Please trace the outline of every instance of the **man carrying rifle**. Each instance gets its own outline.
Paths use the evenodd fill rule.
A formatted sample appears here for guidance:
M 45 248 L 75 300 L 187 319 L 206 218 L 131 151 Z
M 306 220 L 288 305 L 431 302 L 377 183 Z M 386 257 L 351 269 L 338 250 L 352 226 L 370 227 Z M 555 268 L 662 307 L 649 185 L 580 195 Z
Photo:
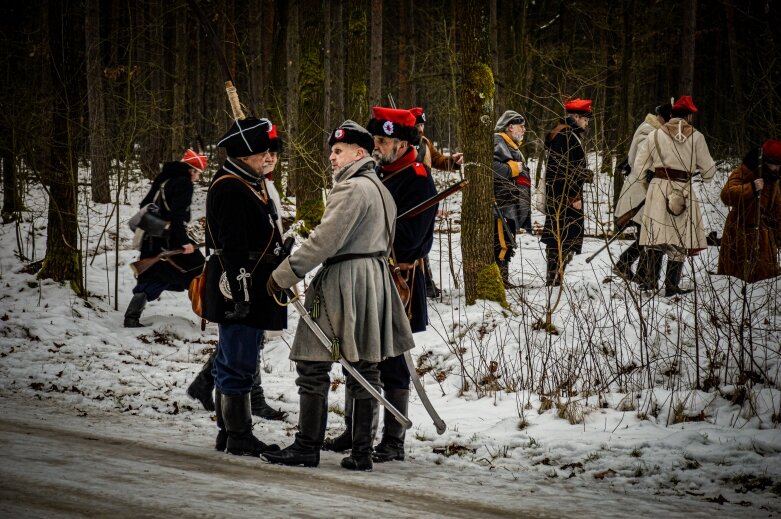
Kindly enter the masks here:
M 653 130 L 658 129 L 670 119 L 671 115 L 672 105 L 668 103 L 656 107 L 653 114 L 647 114 L 644 120 L 635 131 L 628 153 L 628 167 L 630 171 L 626 177 L 615 210 L 618 232 L 627 226 L 635 227 L 635 241 L 621 254 L 612 271 L 620 277 L 628 281 L 643 280 L 647 275 L 645 269 L 647 261 L 639 244 L 642 215 L 647 193 L 646 170 L 641 171 L 633 167 L 638 150 L 640 145 Z M 637 276 L 632 271 L 632 265 L 639 257 Z M 661 266 L 656 266 L 657 271 Z
M 237 120 L 217 144 L 226 150 L 228 158 L 214 177 L 207 196 L 206 207 L 207 224 L 206 233 L 207 248 L 213 251 L 206 266 L 207 285 L 204 303 L 204 318 L 219 325 L 219 341 L 214 362 L 215 399 L 218 429 L 218 449 L 224 445 L 230 454 L 258 456 L 265 451 L 280 449 L 275 445 L 267 445 L 252 434 L 251 393 L 256 376 L 259 352 L 263 342 L 264 330 L 281 330 L 287 326 L 286 307 L 279 305 L 265 290 L 267 279 L 284 257 L 281 233 L 273 221 L 277 211 L 263 179 L 264 164 L 270 153 L 272 124 L 266 119 L 248 118 Z M 227 434 L 226 443 L 220 443 Z
M 333 173 L 333 188 L 328 197 L 321 222 L 302 245 L 273 272 L 267 287 L 269 294 L 277 294 L 302 280 L 306 273 L 323 264 L 306 291 L 306 305 L 312 319 L 332 341 L 333 354 L 326 349 L 311 328 L 302 324 L 297 327 L 290 358 L 296 362 L 300 400 L 299 427 L 293 444 L 278 452 L 264 452 L 263 457 L 270 462 L 287 465 L 318 466 L 326 428 L 331 365 L 341 357 L 350 362 L 374 389 L 381 388 L 379 362 L 390 357 L 398 357 L 415 346 L 402 302 L 394 286 L 388 266 L 388 258 L 396 229 L 396 206 L 391 195 L 377 178 L 371 153 L 374 148 L 372 136 L 355 122 L 348 120 L 332 132 L 329 141 L 331 148 L 330 161 Z M 372 422 L 378 403 L 352 375 L 347 374 L 346 386 L 354 401 L 351 414 L 352 453 L 341 461 L 342 467 L 351 470 L 372 470 Z
M 162 219 L 169 222 L 167 231 L 161 236 L 155 237 L 144 234 L 141 242 L 140 259 L 155 258 L 165 251 L 181 250 L 181 254 L 156 262 L 150 267 L 139 273 L 137 283 L 133 290 L 133 296 L 124 314 L 124 328 L 134 328 L 144 326 L 139 320 L 147 302 L 156 300 L 165 291 L 185 291 L 191 280 L 202 271 L 204 257 L 187 234 L 186 227 L 191 217 L 190 207 L 192 200 L 194 184 L 207 167 L 207 157 L 188 148 L 180 161 L 168 162 L 163 165 L 162 172 L 154 179 L 151 189 L 141 203 L 141 207 L 154 203 L 159 209 L 159 214 Z

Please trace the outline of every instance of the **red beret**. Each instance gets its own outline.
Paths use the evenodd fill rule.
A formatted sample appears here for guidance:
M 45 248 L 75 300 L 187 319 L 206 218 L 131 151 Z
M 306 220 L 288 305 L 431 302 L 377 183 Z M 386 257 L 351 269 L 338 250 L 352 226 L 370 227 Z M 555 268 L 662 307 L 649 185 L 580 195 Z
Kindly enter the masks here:
M 372 118 L 367 125 L 366 129 L 374 136 L 381 136 L 395 138 L 408 141 L 414 144 L 417 144 L 418 134 L 416 127 L 415 129 L 416 118 L 410 110 L 379 107 L 372 107 Z
M 764 156 L 766 160 L 769 160 L 775 163 L 781 163 L 781 140 L 776 140 L 770 139 L 765 141 L 762 147 L 762 151 Z
M 691 96 L 686 95 L 680 97 L 672 106 L 672 110 L 675 112 L 697 113 L 698 111 L 697 107 L 694 104 Z
M 206 170 L 207 166 L 207 159 L 206 155 L 200 154 L 191 149 L 187 149 L 182 157 L 181 162 L 188 164 L 192 168 L 202 173 Z
M 591 115 L 592 111 L 591 106 L 593 101 L 591 100 L 577 98 L 572 100 L 566 101 L 564 106 L 567 113 L 571 113 L 583 115 Z

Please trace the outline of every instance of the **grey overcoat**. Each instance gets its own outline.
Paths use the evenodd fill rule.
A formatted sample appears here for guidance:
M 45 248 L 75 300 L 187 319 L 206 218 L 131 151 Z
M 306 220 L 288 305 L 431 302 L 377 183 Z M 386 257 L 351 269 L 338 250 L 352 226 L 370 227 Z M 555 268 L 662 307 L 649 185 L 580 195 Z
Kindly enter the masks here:
M 395 226 L 396 206 L 391 195 L 378 179 L 374 171 L 375 162 L 368 157 L 349 165 L 336 174 L 333 188 L 328 196 L 322 221 L 311 233 L 308 239 L 271 274 L 282 288 L 289 288 L 301 280 L 305 274 L 329 259 L 350 254 L 383 253 L 382 257 L 367 257 L 345 260 L 323 267 L 306 291 L 306 306 L 310 311 L 317 300 L 320 314 L 314 319 L 329 338 L 339 337 L 341 357 L 351 362 L 359 360 L 374 362 L 400 355 L 414 347 L 412 335 L 402 302 L 393 283 L 387 262 Z M 321 361 L 333 360 L 306 323 L 299 321 L 290 356 L 290 360 Z

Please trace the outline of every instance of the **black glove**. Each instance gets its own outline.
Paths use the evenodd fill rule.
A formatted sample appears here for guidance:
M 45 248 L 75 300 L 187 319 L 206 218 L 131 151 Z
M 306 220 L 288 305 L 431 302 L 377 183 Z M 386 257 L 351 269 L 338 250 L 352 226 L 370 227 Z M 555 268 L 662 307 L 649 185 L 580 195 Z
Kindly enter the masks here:
M 267 293 L 273 297 L 275 293 L 283 292 L 283 288 L 278 285 L 271 274 L 269 277 L 266 285 Z
M 250 303 L 242 301 L 235 303 L 234 310 L 225 312 L 225 320 L 237 321 L 245 319 L 249 315 L 250 311 Z

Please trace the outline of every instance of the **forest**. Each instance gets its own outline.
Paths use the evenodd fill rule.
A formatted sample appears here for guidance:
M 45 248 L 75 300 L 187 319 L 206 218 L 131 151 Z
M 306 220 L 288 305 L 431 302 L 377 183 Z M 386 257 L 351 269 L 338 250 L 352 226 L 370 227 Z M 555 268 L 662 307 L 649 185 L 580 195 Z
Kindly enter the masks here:
M 13 221 L 23 209 L 18 193 L 31 182 L 45 186 L 51 197 L 46 261 L 41 275 L 61 280 L 79 280 L 75 218 L 78 167 L 87 168 L 92 200 L 100 204 L 118 201 L 129 177 L 155 177 L 163 161 L 178 158 L 185 146 L 208 151 L 212 164 L 220 163 L 220 151 L 212 145 L 232 120 L 224 90 L 226 75 L 233 80 L 248 114 L 269 118 L 279 126 L 286 143 L 283 172 L 287 194 L 295 197 L 298 218 L 316 223 L 322 204 L 322 190 L 329 182 L 326 165 L 328 132 L 347 117 L 365 125 L 372 105 L 423 106 L 429 118 L 425 133 L 441 147 L 466 154 L 465 176 L 473 182 L 464 199 L 465 223 L 465 275 L 468 300 L 474 299 L 477 273 L 491 262 L 488 240 L 490 184 L 490 164 L 492 122 L 506 109 L 518 110 L 527 118 L 526 157 L 542 158 L 544 135 L 562 115 L 566 98 L 594 99 L 594 115 L 587 146 L 602 157 L 623 157 L 635 128 L 652 107 L 682 94 L 692 95 L 700 110 L 693 123 L 706 135 L 713 157 L 740 156 L 751 146 L 781 133 L 781 5 L 771 0 L 600 1 L 526 0 L 461 1 L 457 0 L 249 1 L 78 0 L 25 2 L 13 0 L 0 6 L 0 104 L 4 222 Z M 193 6 L 201 8 L 211 28 L 200 22 Z M 603 174 L 612 176 L 611 160 L 604 160 Z M 227 71 L 216 55 L 221 51 L 227 62 Z

